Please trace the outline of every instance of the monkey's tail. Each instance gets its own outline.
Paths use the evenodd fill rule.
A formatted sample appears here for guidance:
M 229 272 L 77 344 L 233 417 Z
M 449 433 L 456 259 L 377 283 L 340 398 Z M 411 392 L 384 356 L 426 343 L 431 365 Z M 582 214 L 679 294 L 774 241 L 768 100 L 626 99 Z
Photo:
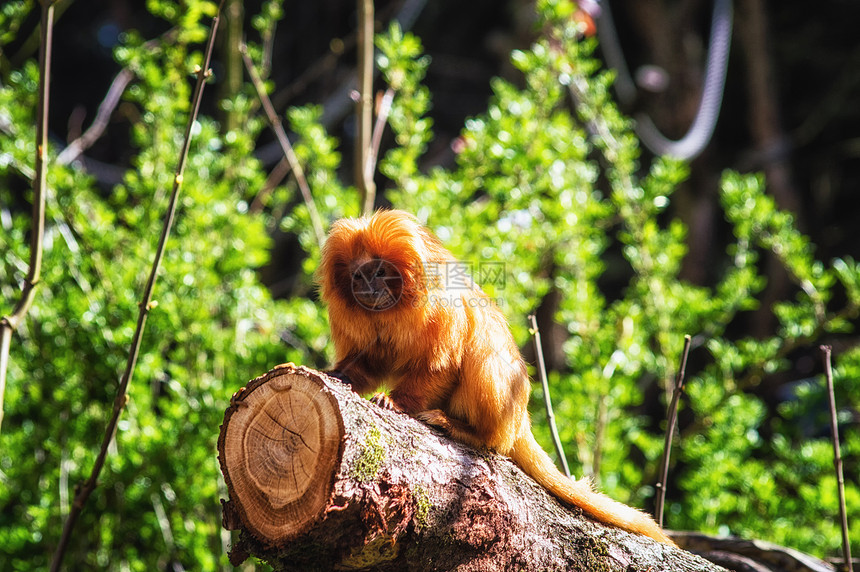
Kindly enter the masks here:
M 597 520 L 617 527 L 627 531 L 641 534 L 672 546 L 677 546 L 649 515 L 610 498 L 602 493 L 593 490 L 591 483 L 586 480 L 573 480 L 567 477 L 558 470 L 552 460 L 535 440 L 530 430 L 525 430 L 523 435 L 518 438 L 509 454 L 513 461 L 541 485 L 557 497 L 568 504 L 577 506 Z

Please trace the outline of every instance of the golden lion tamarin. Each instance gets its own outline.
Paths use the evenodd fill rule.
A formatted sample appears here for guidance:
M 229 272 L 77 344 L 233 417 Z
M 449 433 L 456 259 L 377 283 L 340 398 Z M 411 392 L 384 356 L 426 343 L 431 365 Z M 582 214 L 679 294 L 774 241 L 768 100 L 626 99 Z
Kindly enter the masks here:
M 318 276 L 322 299 L 327 303 L 336 355 L 335 369 L 345 375 L 357 393 L 367 393 L 385 385 L 391 390 L 388 397 L 376 396 L 377 402 L 407 413 L 474 447 L 487 447 L 511 458 L 518 466 L 562 501 L 579 507 L 599 521 L 670 544 L 674 544 L 649 516 L 593 490 L 588 480 L 573 481 L 562 474 L 532 436 L 527 408 L 530 386 L 526 365 L 499 308 L 467 277 L 450 275 L 458 262 L 430 232 L 404 211 L 382 210 L 367 218 L 345 219 L 335 222 L 324 246 Z

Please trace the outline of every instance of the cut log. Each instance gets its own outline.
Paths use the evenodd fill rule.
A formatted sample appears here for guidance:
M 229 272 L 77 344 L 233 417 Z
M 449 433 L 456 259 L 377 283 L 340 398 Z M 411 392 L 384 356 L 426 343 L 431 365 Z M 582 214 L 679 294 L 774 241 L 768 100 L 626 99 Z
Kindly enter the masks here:
M 406 415 L 389 411 L 364 400 L 339 380 L 307 368 L 285 364 L 256 379 L 234 395 L 224 419 L 218 443 L 219 459 L 230 499 L 223 502 L 223 527 L 239 532 L 229 558 L 235 566 L 252 554 L 279 570 L 422 570 L 497 571 L 517 570 L 714 572 L 725 570 L 690 553 L 592 521 L 579 510 L 563 506 L 508 459 L 489 451 L 478 451 L 451 440 Z
M 287 367 L 280 367 L 250 383 L 241 395 L 233 396 L 233 405 L 227 411 L 219 444 L 219 452 L 223 472 L 240 518 L 254 535 L 273 545 L 279 545 L 307 530 L 318 517 L 319 509 L 325 506 L 331 494 L 334 477 L 340 463 L 344 426 L 333 395 Z

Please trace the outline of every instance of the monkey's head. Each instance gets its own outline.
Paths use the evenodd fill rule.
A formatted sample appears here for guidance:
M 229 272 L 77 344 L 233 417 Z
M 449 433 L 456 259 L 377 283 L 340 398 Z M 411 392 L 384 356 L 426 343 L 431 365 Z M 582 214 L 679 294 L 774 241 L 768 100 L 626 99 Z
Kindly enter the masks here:
M 371 216 L 353 219 L 341 219 L 333 224 L 322 252 L 322 258 L 317 277 L 320 287 L 322 299 L 329 305 L 330 310 L 337 308 L 362 312 L 394 312 L 418 307 L 428 288 L 425 266 L 428 262 L 440 262 L 449 256 L 441 244 L 408 213 L 396 210 L 380 210 Z

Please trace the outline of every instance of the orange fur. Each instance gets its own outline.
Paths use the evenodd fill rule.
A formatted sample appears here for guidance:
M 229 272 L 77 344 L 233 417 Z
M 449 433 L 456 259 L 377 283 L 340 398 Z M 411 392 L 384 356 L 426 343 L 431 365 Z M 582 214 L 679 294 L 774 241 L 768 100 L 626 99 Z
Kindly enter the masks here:
M 358 393 L 367 393 L 387 384 L 393 406 L 449 433 L 453 438 L 477 447 L 485 446 L 510 457 L 523 470 L 562 501 L 579 507 L 598 520 L 670 544 L 674 544 L 649 516 L 593 490 L 586 480 L 572 481 L 562 474 L 532 436 L 527 408 L 530 386 L 526 366 L 502 313 L 480 288 L 467 281 L 450 282 L 448 272 L 456 262 L 452 254 L 410 215 L 402 211 L 382 210 L 368 218 L 342 219 L 334 224 L 324 248 L 318 275 L 323 300 L 327 302 L 336 354 L 335 369 L 343 373 Z

